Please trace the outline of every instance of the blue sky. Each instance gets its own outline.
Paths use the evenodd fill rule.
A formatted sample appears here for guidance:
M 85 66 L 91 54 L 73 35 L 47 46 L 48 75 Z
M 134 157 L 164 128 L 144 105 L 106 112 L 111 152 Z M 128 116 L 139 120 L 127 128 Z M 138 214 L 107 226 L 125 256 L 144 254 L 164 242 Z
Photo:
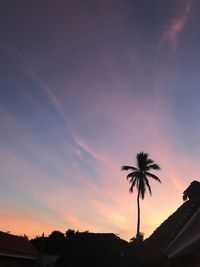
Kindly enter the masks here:
M 136 214 L 135 196 L 128 193 L 129 186 L 125 178 L 125 173 L 120 173 L 120 166 L 124 164 L 135 164 L 135 157 L 138 152 L 145 151 L 161 166 L 160 176 L 163 185 L 152 183 L 153 198 L 147 196 L 142 205 L 142 230 L 147 236 L 182 203 L 182 193 L 191 181 L 198 178 L 198 167 L 200 152 L 198 144 L 200 133 L 198 120 L 200 112 L 199 103 L 199 20 L 199 3 L 195 1 L 157 1 L 86 1 L 51 1 L 1 1 L 0 6 L 1 33 L 0 52 L 0 65 L 1 71 L 0 88 L 0 191 L 0 215 L 2 219 L 2 230 L 33 236 L 43 232 L 47 234 L 56 229 L 63 231 L 69 228 L 84 230 L 119 233 L 121 237 L 128 239 L 135 233 L 136 221 Z

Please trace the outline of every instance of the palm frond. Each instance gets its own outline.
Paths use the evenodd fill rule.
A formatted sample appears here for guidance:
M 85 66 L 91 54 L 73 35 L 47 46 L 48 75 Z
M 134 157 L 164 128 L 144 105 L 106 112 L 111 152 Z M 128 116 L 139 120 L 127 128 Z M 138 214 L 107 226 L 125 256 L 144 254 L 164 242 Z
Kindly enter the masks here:
M 133 192 L 133 188 L 134 188 L 137 180 L 136 176 L 131 182 L 131 186 L 129 190 L 130 194 L 131 193 Z
M 148 180 L 145 175 L 145 182 L 148 188 L 150 195 L 152 195 L 152 193 L 150 185 Z
M 129 190 L 130 193 L 133 193 L 133 187 L 134 189 L 133 182 Z
M 147 159 L 146 162 L 147 165 L 152 164 L 155 162 L 151 159 Z
M 150 177 L 161 183 L 161 180 L 155 175 L 149 172 L 146 172 L 145 174 Z
M 134 185 L 132 186 L 135 186 L 137 181 L 137 177 L 134 178 L 136 179 L 134 179 L 132 184 Z
M 145 194 L 146 190 L 146 188 L 144 182 L 143 182 L 141 183 L 140 184 L 140 194 L 142 199 L 144 199 Z
M 134 178 L 137 174 L 137 172 L 133 172 L 129 173 L 126 177 L 128 181 L 129 178 Z
M 138 153 L 136 157 L 138 158 L 136 159 L 141 159 L 142 157 L 143 160 L 147 160 L 148 156 L 149 155 L 145 152 L 142 152 Z
M 140 170 L 144 170 L 146 167 L 146 161 L 148 157 L 148 154 L 143 152 L 139 152 L 141 153 L 138 153 L 136 157 L 137 157 L 137 163 L 138 167 Z
M 133 183 L 133 182 L 135 178 L 134 176 L 129 179 L 129 183 Z M 128 181 L 128 178 L 127 179 Z
M 159 165 L 154 163 L 155 164 L 152 164 L 147 166 L 147 170 L 152 170 L 150 169 L 156 170 L 160 170 L 160 166 Z
M 158 165 L 154 163 L 154 160 L 150 159 L 148 154 L 144 152 L 141 152 L 137 154 L 137 164 L 139 169 L 142 170 L 146 170 L 150 169 L 147 167 L 150 165 L 154 166 L 154 164 L 158 166 Z
M 124 165 L 121 167 L 121 170 L 126 170 L 124 171 L 131 170 L 136 170 L 138 169 L 132 166 Z

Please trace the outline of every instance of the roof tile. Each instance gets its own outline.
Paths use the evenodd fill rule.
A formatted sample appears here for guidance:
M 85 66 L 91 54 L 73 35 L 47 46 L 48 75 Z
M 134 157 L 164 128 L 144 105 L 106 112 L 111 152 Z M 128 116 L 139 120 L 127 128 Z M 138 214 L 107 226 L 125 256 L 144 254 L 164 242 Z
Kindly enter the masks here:
M 30 241 L 23 237 L 18 236 L 9 234 L 8 233 L 0 232 L 0 254 L 6 254 L 19 256 L 34 257 L 38 257 L 39 254 L 35 247 L 32 245 Z

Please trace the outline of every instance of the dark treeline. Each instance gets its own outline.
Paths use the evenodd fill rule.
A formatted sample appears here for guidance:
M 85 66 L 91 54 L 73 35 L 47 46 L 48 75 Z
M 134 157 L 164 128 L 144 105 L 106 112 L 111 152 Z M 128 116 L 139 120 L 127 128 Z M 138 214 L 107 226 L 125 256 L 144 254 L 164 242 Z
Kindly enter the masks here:
M 56 255 L 60 255 L 56 263 L 56 267 L 71 266 L 129 266 L 133 263 L 137 264 L 139 260 L 138 257 L 138 251 L 140 248 L 140 244 L 138 241 L 128 242 L 120 238 L 116 235 L 111 233 L 91 233 L 87 231 L 83 232 L 75 231 L 69 228 L 65 234 L 59 231 L 53 231 L 48 237 L 40 236 L 42 237 L 37 237 L 31 240 L 32 244 L 43 254 Z

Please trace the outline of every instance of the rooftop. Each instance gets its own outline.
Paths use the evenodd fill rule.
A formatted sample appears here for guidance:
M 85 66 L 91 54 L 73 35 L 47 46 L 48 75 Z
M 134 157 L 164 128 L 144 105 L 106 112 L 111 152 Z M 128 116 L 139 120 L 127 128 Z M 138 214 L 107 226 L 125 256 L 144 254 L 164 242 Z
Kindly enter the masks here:
M 0 232 L 0 255 L 8 256 L 12 257 L 25 258 L 33 259 L 37 258 L 39 254 L 35 247 L 33 246 L 29 240 L 24 237 L 14 235 L 2 232 Z

